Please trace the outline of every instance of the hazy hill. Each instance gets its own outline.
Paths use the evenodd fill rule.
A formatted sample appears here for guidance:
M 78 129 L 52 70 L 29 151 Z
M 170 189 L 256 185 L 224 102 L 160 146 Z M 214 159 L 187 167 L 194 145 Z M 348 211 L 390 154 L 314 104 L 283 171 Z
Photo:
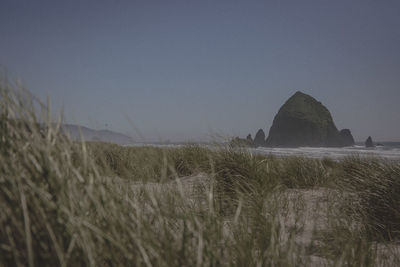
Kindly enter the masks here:
M 70 135 L 71 138 L 75 140 L 81 140 L 82 136 L 85 141 L 94 141 L 109 142 L 119 144 L 129 144 L 133 143 L 133 139 L 126 135 L 108 130 L 97 130 L 91 129 L 87 127 L 71 124 L 64 124 L 62 127 L 65 133 Z

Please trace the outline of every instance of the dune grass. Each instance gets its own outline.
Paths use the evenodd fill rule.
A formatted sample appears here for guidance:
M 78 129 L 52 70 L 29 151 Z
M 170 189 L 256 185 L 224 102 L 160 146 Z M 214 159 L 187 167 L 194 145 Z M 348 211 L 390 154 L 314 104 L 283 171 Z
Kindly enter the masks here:
M 211 149 L 197 145 L 187 145 L 180 148 L 136 147 L 124 147 L 114 144 L 94 142 L 88 142 L 87 146 L 90 154 L 103 175 L 116 176 L 123 178 L 134 180 L 150 179 L 152 181 L 168 180 L 201 172 L 210 173 L 215 173 L 223 179 L 228 179 L 233 176 L 237 178 L 241 177 L 247 181 L 251 180 L 265 181 L 269 178 L 289 188 L 307 188 L 319 186 L 326 186 L 334 184 L 337 178 L 342 175 L 341 164 L 327 158 L 320 160 L 301 157 L 292 157 L 280 158 L 272 156 L 252 155 L 245 149 L 226 146 L 215 147 Z
M 393 241 L 398 236 L 399 226 L 399 165 L 376 159 L 368 160 L 354 158 L 339 162 L 301 158 L 281 158 L 252 155 L 245 150 L 223 147 L 211 149 L 198 146 L 188 146 L 180 148 L 124 147 L 110 144 L 74 142 L 60 132 L 60 127 L 51 123 L 48 108 L 35 101 L 26 91 L 13 89 L 9 84 L 2 84 L 0 90 L 0 211 L 0 265 L 9 266 L 111 266 L 119 265 L 136 266 L 311 266 L 374 266 L 376 262 L 376 241 Z M 290 192 L 299 193 L 324 188 L 338 194 L 329 199 L 328 204 L 343 207 L 327 215 L 329 230 L 316 232 L 311 244 L 304 244 L 296 239 L 306 226 L 299 219 L 306 203 L 290 199 Z M 146 188 L 145 183 L 166 183 L 197 173 L 205 173 L 211 180 L 194 198 L 189 197 L 177 187 L 155 192 Z M 285 226 L 284 220 L 294 220 L 292 227 Z M 34 107 L 42 108 L 40 113 Z
M 357 214 L 364 223 L 367 232 L 375 238 L 382 238 L 385 240 L 397 240 L 400 236 L 400 164 L 397 162 L 390 162 L 374 159 L 369 159 L 349 158 L 343 162 L 344 178 L 341 182 L 342 189 L 352 193 L 358 201 L 358 205 L 353 206 L 353 213 Z
M 93 158 L 102 175 L 116 176 L 134 181 L 140 180 L 145 181 L 150 181 L 154 182 L 165 181 L 178 177 L 185 176 L 204 171 L 209 169 L 210 164 L 209 160 L 213 153 L 211 150 L 194 145 L 189 145 L 180 149 L 170 148 L 144 147 L 123 147 L 115 144 L 95 142 L 89 142 L 87 145 L 90 156 Z

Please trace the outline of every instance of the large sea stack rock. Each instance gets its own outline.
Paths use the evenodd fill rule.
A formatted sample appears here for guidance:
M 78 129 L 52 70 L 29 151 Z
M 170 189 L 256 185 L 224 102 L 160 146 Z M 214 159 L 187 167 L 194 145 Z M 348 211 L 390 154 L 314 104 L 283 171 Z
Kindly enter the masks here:
M 352 146 L 356 143 L 355 142 L 350 130 L 348 129 L 342 129 L 339 133 L 342 144 L 342 146 Z
M 341 135 L 335 125 L 328 109 L 320 102 L 308 95 L 299 91 L 289 98 L 281 108 L 273 120 L 273 124 L 270 129 L 268 137 L 266 141 L 266 146 L 295 147 L 303 146 L 322 147 L 326 146 L 333 147 L 339 147 L 344 146 Z M 345 131 L 344 135 L 346 140 L 350 141 L 350 131 Z
M 372 140 L 372 139 L 370 135 L 365 142 L 365 146 L 368 148 L 372 147 L 376 147 L 375 146 Z
M 254 145 L 257 146 L 265 146 L 265 134 L 263 130 L 261 129 L 259 129 L 256 134 L 254 140 Z

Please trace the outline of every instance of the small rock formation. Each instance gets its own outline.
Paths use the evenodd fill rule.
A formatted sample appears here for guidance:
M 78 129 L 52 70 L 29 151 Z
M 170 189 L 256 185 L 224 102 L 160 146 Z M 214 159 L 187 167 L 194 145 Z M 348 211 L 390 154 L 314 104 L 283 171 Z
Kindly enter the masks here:
M 274 119 L 266 143 L 267 146 L 276 147 L 297 147 L 301 146 L 324 147 L 340 147 L 354 144 L 354 140 L 349 130 L 344 129 L 341 134 L 336 127 L 329 111 L 323 104 L 312 97 L 299 91 L 290 97 L 280 109 Z
M 253 143 L 253 140 L 251 134 L 248 134 L 246 138 L 246 140 L 250 142 L 251 143 Z
M 370 136 L 366 139 L 365 144 L 365 146 L 368 148 L 375 147 L 375 146 L 372 140 L 371 136 Z
M 253 141 L 250 141 L 250 140 L 246 138 L 247 139 L 237 137 L 233 137 L 229 144 L 233 147 L 252 147 L 254 145 Z
M 265 134 L 263 130 L 261 129 L 259 129 L 256 134 L 254 140 L 254 145 L 257 146 L 265 146 Z
M 356 143 L 355 142 L 350 130 L 348 129 L 342 129 L 339 133 L 340 138 L 341 140 L 342 146 L 352 146 Z

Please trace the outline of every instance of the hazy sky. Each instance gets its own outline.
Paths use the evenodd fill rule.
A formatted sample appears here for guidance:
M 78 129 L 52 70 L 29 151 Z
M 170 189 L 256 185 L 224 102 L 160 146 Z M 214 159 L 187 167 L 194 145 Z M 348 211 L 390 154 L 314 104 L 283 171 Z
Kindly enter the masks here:
M 258 128 L 263 128 L 267 134 L 277 110 L 295 91 L 300 90 L 313 96 L 328 107 L 338 128 L 350 128 L 357 140 L 365 140 L 369 134 L 376 140 L 400 140 L 400 0 L 294 0 L 236 1 L 230 0 L 134 1 L 80 1 L 0 0 L 0 64 L 15 78 L 21 78 L 23 84 L 39 97 L 50 96 L 54 109 L 64 108 L 67 121 L 98 129 L 106 128 L 130 134 L 142 142 L 141 133 L 148 140 L 203 140 L 213 134 L 239 135 L 244 136 L 250 132 L 254 135 Z

